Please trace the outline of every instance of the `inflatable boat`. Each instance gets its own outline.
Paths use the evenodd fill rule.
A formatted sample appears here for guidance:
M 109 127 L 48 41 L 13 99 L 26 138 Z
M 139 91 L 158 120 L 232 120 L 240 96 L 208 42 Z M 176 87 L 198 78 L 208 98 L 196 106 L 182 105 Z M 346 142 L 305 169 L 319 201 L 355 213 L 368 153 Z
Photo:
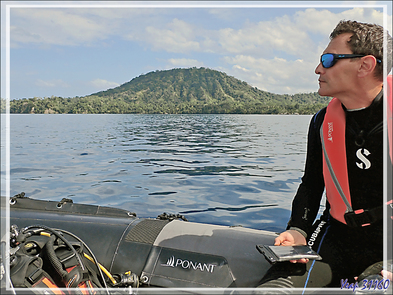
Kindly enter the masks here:
M 197 290 L 216 288 L 220 290 L 239 288 L 256 288 L 272 266 L 256 248 L 257 243 L 272 245 L 277 234 L 267 231 L 244 228 L 187 222 L 183 216 L 163 214 L 156 218 L 138 218 L 135 213 L 115 208 L 74 203 L 70 198 L 59 201 L 47 201 L 28 198 L 22 193 L 8 200 L 2 197 L 2 228 L 5 223 L 11 227 L 11 236 L 14 240 L 10 247 L 22 247 L 16 242 L 17 230 L 22 234 L 25 227 L 23 243 L 31 242 L 34 233 L 57 229 L 73 235 L 67 238 L 74 244 L 77 236 L 95 256 L 96 262 L 102 269 L 121 280 L 121 275 L 134 274 L 129 284 L 141 291 L 145 288 L 174 288 L 193 293 Z M 172 292 L 166 293 L 162 290 L 157 294 L 175 294 Z M 26 234 L 26 228 L 30 228 L 30 235 Z M 7 211 L 9 215 L 9 223 L 6 222 Z M 40 243 L 35 242 L 38 249 Z M 46 248 L 42 247 L 38 252 Z

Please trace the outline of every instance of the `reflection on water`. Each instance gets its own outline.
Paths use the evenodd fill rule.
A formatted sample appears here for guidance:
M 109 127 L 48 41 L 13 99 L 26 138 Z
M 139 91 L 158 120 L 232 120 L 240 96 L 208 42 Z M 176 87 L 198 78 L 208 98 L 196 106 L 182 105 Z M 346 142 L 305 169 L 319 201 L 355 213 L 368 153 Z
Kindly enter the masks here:
M 299 183 L 305 161 L 306 137 L 310 116 L 252 115 L 11 115 L 11 195 L 24 191 L 28 197 L 49 200 L 59 200 L 64 197 L 71 197 L 75 202 L 114 206 L 136 212 L 141 217 L 155 217 L 163 212 L 184 214 L 191 221 L 243 226 L 280 231 L 284 228 L 288 219 L 291 201 Z

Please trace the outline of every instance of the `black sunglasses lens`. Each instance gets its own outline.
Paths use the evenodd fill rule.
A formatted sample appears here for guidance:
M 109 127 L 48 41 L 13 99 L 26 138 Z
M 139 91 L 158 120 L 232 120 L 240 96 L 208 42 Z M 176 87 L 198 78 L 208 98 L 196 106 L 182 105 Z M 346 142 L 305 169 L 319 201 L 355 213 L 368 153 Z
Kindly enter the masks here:
M 334 64 L 334 56 L 331 54 L 323 54 L 321 57 L 321 62 L 324 68 L 328 68 L 333 66 Z

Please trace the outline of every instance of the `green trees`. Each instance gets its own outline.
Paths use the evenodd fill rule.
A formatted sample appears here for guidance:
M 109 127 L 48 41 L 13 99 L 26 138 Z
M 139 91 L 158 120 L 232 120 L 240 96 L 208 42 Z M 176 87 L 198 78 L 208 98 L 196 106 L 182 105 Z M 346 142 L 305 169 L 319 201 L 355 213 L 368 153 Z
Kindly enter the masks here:
M 2 98 L 1 99 L 1 113 L 5 113 L 6 111 L 6 100 Z
M 204 68 L 191 68 L 187 69 L 175 69 L 163 71 L 154 71 L 135 78 L 121 86 L 82 97 L 66 98 L 56 97 L 34 98 L 14 100 L 10 101 L 10 113 L 66 113 L 79 114 L 84 113 L 95 114 L 102 113 L 123 114 L 128 113 L 157 114 L 194 114 L 199 113 L 272 114 L 311 114 L 326 106 L 330 98 L 322 97 L 315 93 L 307 93 L 292 95 L 280 95 L 262 91 L 222 72 Z

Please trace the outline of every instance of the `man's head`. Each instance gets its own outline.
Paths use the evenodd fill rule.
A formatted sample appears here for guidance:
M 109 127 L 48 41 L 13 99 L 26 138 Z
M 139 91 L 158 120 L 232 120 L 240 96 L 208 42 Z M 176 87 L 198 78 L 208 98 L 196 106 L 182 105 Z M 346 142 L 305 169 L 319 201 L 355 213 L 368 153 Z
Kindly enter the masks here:
M 382 88 L 383 76 L 383 63 L 386 62 L 387 66 L 391 68 L 392 40 L 390 36 L 386 33 L 388 41 L 387 52 L 388 58 L 387 62 L 383 60 L 383 51 L 384 31 L 382 27 L 377 25 L 365 24 L 354 21 L 341 21 L 330 35 L 331 41 L 325 49 L 321 58 L 321 62 L 317 67 L 315 71 L 319 76 L 319 94 L 323 96 L 332 96 L 336 97 L 349 109 L 354 109 L 368 106 L 379 92 Z
M 386 63 L 388 71 L 389 72 L 392 67 L 392 37 L 386 33 L 387 40 L 387 44 L 386 48 L 387 52 L 387 60 L 383 61 L 383 49 L 384 32 L 387 32 L 380 25 L 364 23 L 353 21 L 343 21 L 345 20 L 339 22 L 336 27 L 330 35 L 331 40 L 344 33 L 350 33 L 351 35 L 348 44 L 353 54 L 366 55 L 373 55 L 377 60 L 381 60 L 382 62 L 377 63 L 374 71 L 375 77 L 382 81 L 383 79 L 383 64 Z

